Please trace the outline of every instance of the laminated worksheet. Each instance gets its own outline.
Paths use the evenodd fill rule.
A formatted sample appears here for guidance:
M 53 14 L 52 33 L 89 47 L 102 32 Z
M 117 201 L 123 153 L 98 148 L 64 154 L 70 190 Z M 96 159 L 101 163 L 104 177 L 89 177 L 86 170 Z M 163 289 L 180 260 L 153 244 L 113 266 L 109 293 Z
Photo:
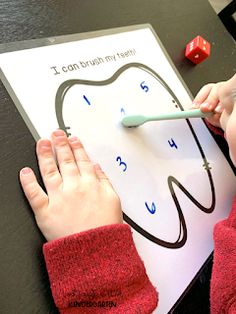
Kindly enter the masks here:
M 228 215 L 235 190 L 236 182 L 234 173 L 229 164 L 202 120 L 198 118 L 178 120 L 149 122 L 135 128 L 126 128 L 121 123 L 123 116 L 132 114 L 155 115 L 190 109 L 192 96 L 172 63 L 159 39 L 149 24 L 136 26 L 20 43 L 9 51 L 0 54 L 1 78 L 26 124 L 36 140 L 42 137 L 48 137 L 57 128 L 62 128 L 68 135 L 77 135 L 81 140 L 93 162 L 99 163 L 111 181 L 121 200 L 124 216 L 124 221 L 132 227 L 134 239 L 139 253 L 144 261 L 149 276 L 159 293 L 159 305 L 155 313 L 164 314 L 169 312 L 186 290 L 213 250 L 213 225 Z

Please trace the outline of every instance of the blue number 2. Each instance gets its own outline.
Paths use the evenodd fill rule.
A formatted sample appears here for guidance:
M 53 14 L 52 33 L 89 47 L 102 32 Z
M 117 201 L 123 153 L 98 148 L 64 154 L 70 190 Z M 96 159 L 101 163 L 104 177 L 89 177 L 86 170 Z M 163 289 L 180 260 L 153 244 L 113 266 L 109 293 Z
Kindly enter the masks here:
M 123 108 L 120 109 L 121 114 L 125 115 L 125 109 Z
M 148 211 L 152 214 L 154 214 L 156 211 L 156 206 L 154 202 L 153 201 L 150 208 L 148 204 L 146 203 L 148 202 L 145 202 L 145 205 Z

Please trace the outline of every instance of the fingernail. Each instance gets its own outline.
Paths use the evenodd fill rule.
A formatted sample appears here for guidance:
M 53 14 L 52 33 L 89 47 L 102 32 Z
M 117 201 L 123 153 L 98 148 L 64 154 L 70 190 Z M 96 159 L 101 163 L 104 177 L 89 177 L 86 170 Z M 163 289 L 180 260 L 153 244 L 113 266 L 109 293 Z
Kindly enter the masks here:
M 101 166 L 99 165 L 101 164 L 94 164 L 95 171 L 96 170 L 102 170 Z
M 200 104 L 196 102 L 192 102 L 192 108 L 199 108 Z
M 56 138 L 57 137 L 65 136 L 65 135 L 64 131 L 59 129 L 59 130 L 54 131 L 53 134 Z
M 224 108 L 220 105 L 217 105 L 217 106 L 214 111 L 217 113 L 222 113 L 223 109 Z
M 31 168 L 27 167 L 24 167 L 26 168 L 21 169 L 21 174 L 26 175 L 32 172 Z
M 71 142 L 79 141 L 78 140 L 78 138 L 76 136 L 72 136 L 67 139 Z
M 51 148 L 51 144 L 49 140 L 45 139 L 41 139 L 40 141 L 39 139 L 38 146 L 41 147 L 39 148 L 47 151 Z
M 212 109 L 212 106 L 210 104 L 206 103 L 202 103 L 200 107 L 200 108 L 204 108 L 210 110 Z

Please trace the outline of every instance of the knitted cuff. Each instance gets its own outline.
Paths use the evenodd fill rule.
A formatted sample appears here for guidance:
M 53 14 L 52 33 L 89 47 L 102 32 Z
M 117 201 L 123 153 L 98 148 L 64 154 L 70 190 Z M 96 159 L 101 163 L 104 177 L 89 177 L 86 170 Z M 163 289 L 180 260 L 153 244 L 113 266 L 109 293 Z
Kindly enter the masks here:
M 235 252 L 236 234 L 236 229 L 229 225 L 227 219 L 216 224 L 214 230 L 214 241 L 215 245 L 214 250 L 214 259 L 212 272 L 210 297 L 211 299 L 211 313 L 236 313 L 232 310 L 235 309 L 236 300 L 235 296 L 236 286 L 236 256 Z
M 130 227 L 125 224 L 115 224 L 101 227 L 65 237 L 44 244 L 43 250 L 52 290 L 54 300 L 58 308 L 63 309 L 76 306 L 82 302 L 114 302 L 119 305 L 122 311 L 122 305 L 129 299 L 129 305 L 132 309 L 132 302 L 137 305 L 143 303 L 154 309 L 157 303 L 157 293 L 147 277 L 143 263 L 138 254 L 134 244 Z
M 206 120 L 204 120 L 207 126 L 214 134 L 219 135 L 222 137 L 224 137 L 224 131 L 220 128 L 216 127 L 211 124 Z
M 226 224 L 231 227 L 235 229 L 235 233 L 236 231 L 236 196 L 235 196 L 232 203 L 232 207 L 229 215 L 227 219 L 226 220 Z

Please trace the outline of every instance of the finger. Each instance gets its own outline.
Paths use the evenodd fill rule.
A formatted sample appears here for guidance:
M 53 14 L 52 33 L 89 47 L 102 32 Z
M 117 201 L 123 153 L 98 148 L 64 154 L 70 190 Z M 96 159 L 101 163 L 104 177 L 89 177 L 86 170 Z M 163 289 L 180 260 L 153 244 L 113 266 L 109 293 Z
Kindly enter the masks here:
M 221 103 L 219 102 L 214 111 L 216 112 L 214 113 L 218 113 L 221 114 L 222 113 L 224 108 L 223 107 Z
M 210 93 L 211 90 L 215 84 L 214 83 L 210 83 L 202 87 L 195 97 L 193 101 L 193 105 L 196 107 L 199 107 L 204 101 L 205 103 L 205 101 Z
M 231 113 L 234 107 L 234 105 L 236 102 L 236 75 L 234 75 L 231 79 L 227 81 L 223 84 L 220 87 L 218 92 L 219 94 L 220 100 L 224 109 L 228 112 L 226 113 Z
M 54 189 L 59 187 L 62 183 L 62 179 L 60 174 L 53 154 L 51 142 L 46 139 L 42 139 L 37 142 L 36 151 L 38 159 L 39 166 L 42 178 L 44 182 L 44 184 L 48 193 L 50 193 L 50 190 L 54 190 Z
M 213 85 L 212 89 L 211 89 L 209 94 L 205 100 L 203 104 L 200 105 L 200 109 L 204 112 L 214 111 L 215 109 L 219 104 L 219 92 L 218 94 L 219 88 L 222 84 L 222 82 L 221 82 Z
M 114 189 L 109 179 L 102 169 L 100 165 L 99 164 L 95 164 L 94 166 L 95 172 L 99 180 L 100 181 L 105 184 L 108 185 Z
M 77 180 L 78 178 L 79 173 L 78 169 L 73 153 L 69 144 L 68 139 L 64 131 L 62 130 L 56 130 L 56 131 L 52 133 L 52 143 L 54 146 L 54 148 L 56 155 L 58 163 L 58 167 L 59 167 L 63 182 L 68 181 Z
M 74 154 L 75 159 L 79 169 L 81 176 L 90 176 L 94 178 L 97 178 L 96 175 L 93 165 L 83 146 L 83 145 L 79 139 L 76 137 L 74 136 L 69 138 L 69 142 L 72 150 Z
M 211 124 L 216 127 L 220 127 L 219 128 L 221 127 L 220 121 L 221 113 L 217 113 L 213 114 L 211 117 L 207 117 L 206 120 Z
M 41 212 L 40 211 L 48 206 L 48 197 L 46 193 L 43 190 L 38 183 L 36 178 L 33 172 L 30 168 L 27 167 L 20 170 L 20 180 L 24 193 L 30 204 L 35 215 L 36 215 Z

